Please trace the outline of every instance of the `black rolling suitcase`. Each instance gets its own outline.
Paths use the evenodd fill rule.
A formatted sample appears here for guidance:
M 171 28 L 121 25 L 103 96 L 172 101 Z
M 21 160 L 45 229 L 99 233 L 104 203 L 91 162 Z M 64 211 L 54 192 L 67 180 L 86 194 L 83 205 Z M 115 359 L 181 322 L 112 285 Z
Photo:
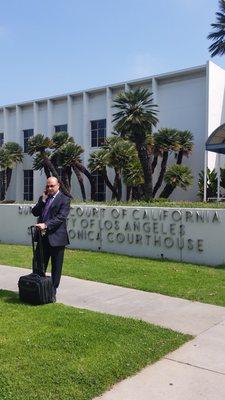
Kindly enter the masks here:
M 36 305 L 45 304 L 53 302 L 53 291 L 52 280 L 50 276 L 45 276 L 44 267 L 43 247 L 42 243 L 42 239 L 41 235 L 40 230 L 37 231 L 38 235 L 38 240 L 40 252 L 41 265 L 37 265 L 36 250 L 35 246 L 34 233 L 35 226 L 30 226 L 33 252 L 32 273 L 28 275 L 22 276 L 20 277 L 18 282 L 19 292 L 19 296 L 21 301 Z

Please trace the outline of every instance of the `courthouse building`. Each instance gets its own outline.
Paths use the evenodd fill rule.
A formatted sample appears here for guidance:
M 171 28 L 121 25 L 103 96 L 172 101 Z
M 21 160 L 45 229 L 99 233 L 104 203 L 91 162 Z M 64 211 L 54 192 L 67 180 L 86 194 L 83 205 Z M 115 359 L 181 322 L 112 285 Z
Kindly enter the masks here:
M 103 139 L 111 134 L 113 129 L 112 118 L 113 110 L 112 106 L 113 100 L 119 92 L 140 87 L 149 89 L 153 93 L 154 103 L 158 105 L 159 115 L 158 113 L 159 123 L 156 129 L 163 127 L 190 130 L 194 137 L 194 149 L 190 158 L 184 158 L 183 162 L 191 168 L 194 178 L 194 185 L 185 192 L 180 189 L 176 189 L 173 194 L 173 198 L 180 200 L 196 200 L 198 189 L 198 176 L 200 171 L 204 169 L 205 160 L 210 169 L 217 167 L 217 157 L 213 152 L 205 153 L 205 144 L 207 139 L 216 128 L 225 122 L 225 70 L 210 62 L 205 65 L 115 84 L 77 92 L 73 92 L 46 98 L 37 99 L 20 103 L 0 106 L 0 144 L 9 141 L 15 141 L 23 147 L 24 153 L 24 162 L 15 168 L 7 195 L 8 199 L 19 201 L 26 200 L 36 200 L 42 191 L 45 183 L 45 177 L 44 172 L 32 170 L 32 159 L 27 153 L 27 144 L 30 137 L 38 133 L 51 137 L 54 132 L 67 131 L 85 151 L 83 155 L 83 162 L 87 166 L 90 153 L 100 147 Z M 110 199 L 110 194 L 102 181 L 101 176 L 97 176 L 97 194 L 99 199 Z M 81 198 L 80 187 L 73 176 L 73 195 L 77 198 Z M 87 197 L 91 197 L 89 181 L 84 176 Z M 171 156 L 171 162 L 175 162 L 174 157 Z

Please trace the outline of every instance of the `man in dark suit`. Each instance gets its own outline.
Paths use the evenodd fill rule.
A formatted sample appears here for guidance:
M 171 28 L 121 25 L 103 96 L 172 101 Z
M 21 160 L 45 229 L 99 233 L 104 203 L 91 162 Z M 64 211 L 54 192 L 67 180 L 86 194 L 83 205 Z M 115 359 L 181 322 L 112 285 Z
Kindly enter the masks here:
M 69 244 L 69 241 L 66 224 L 68 215 L 70 210 L 70 198 L 65 195 L 59 190 L 60 186 L 56 177 L 51 177 L 47 179 L 46 189 L 40 198 L 38 202 L 32 209 L 32 214 L 38 218 L 37 224 L 35 225 L 41 232 L 43 247 L 43 253 L 45 272 L 47 268 L 50 256 L 51 258 L 51 273 L 54 292 L 53 295 L 53 301 L 56 301 L 56 291 L 60 282 L 63 262 L 65 246 Z M 38 243 L 36 252 L 37 258 L 37 265 L 40 265 L 40 248 Z

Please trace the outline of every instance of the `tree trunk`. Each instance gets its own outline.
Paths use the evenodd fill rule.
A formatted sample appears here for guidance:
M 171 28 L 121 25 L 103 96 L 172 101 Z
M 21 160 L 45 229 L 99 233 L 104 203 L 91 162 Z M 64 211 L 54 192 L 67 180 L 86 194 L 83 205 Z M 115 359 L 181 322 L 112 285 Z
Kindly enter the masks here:
M 76 161 L 74 164 L 75 167 L 87 177 L 90 183 L 91 187 L 91 192 L 93 196 L 94 196 L 96 192 L 96 188 L 95 179 L 91 174 L 80 162 Z
M 158 155 L 155 154 L 153 158 L 152 167 L 152 174 L 153 174 L 157 164 L 158 160 Z
M 181 150 L 178 152 L 177 161 L 177 165 L 180 165 L 182 163 L 183 155 L 184 155 L 183 150 Z
M 6 197 L 7 185 L 7 174 L 6 169 L 4 169 L 3 180 L 4 193 L 4 197 L 3 199 L 4 201 Z
M 168 184 L 167 184 L 161 193 L 159 197 L 162 198 L 168 198 L 174 190 L 176 187 L 176 186 Z
M 5 173 L 3 169 L 1 172 L 0 170 L 0 200 L 3 201 L 5 196 L 5 190 L 4 175 Z
M 165 173 L 168 159 L 168 151 L 164 151 L 163 154 L 161 165 L 161 168 L 159 176 L 154 188 L 153 192 L 153 196 L 154 198 L 159 188 L 161 187 Z
M 74 166 L 73 169 L 75 174 L 77 178 L 79 183 L 83 201 L 86 201 L 86 195 L 83 179 L 81 172 Z
M 132 199 L 132 186 L 127 186 L 127 187 L 126 201 L 131 201 Z
M 45 174 L 47 179 L 50 177 L 51 177 L 51 175 L 50 171 L 48 167 L 44 165 L 44 168 L 43 166 Z
M 141 164 L 144 176 L 144 190 L 145 200 L 148 201 L 152 200 L 153 194 L 152 172 L 152 155 L 148 154 L 146 142 L 141 142 L 141 143 L 137 141 L 136 143 L 136 147 L 138 154 L 139 159 Z
M 117 192 L 116 198 L 118 202 L 119 200 L 120 202 L 122 195 L 122 189 L 121 176 L 120 171 L 119 171 L 115 169 L 115 174 L 114 185 L 113 185 L 115 192 Z
M 69 192 L 71 192 L 71 167 L 66 167 L 62 169 L 62 179 L 63 183 Z
M 7 168 L 6 171 L 7 180 L 6 181 L 7 185 L 6 186 L 6 193 L 8 189 L 11 181 L 12 174 L 12 170 L 11 168 Z
M 105 182 L 108 187 L 112 192 L 113 196 L 117 198 L 118 194 L 114 187 L 111 183 L 109 179 L 108 178 L 107 173 L 105 168 L 105 171 L 102 171 L 103 178 Z

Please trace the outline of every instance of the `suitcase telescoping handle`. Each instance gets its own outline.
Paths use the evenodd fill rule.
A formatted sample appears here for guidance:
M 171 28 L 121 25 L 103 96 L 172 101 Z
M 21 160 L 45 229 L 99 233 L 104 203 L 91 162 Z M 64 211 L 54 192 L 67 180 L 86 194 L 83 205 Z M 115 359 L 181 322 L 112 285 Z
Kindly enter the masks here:
M 33 256 L 33 261 L 32 266 L 33 272 L 37 272 L 41 274 L 41 275 L 45 275 L 44 260 L 43 244 L 42 239 L 41 230 L 39 229 L 34 225 L 33 225 L 29 227 L 30 229 L 32 242 Z M 35 233 L 37 233 L 38 237 L 37 243 L 38 243 L 35 248 Z M 39 259 L 38 261 L 37 258 L 37 246 L 38 244 L 39 254 Z

